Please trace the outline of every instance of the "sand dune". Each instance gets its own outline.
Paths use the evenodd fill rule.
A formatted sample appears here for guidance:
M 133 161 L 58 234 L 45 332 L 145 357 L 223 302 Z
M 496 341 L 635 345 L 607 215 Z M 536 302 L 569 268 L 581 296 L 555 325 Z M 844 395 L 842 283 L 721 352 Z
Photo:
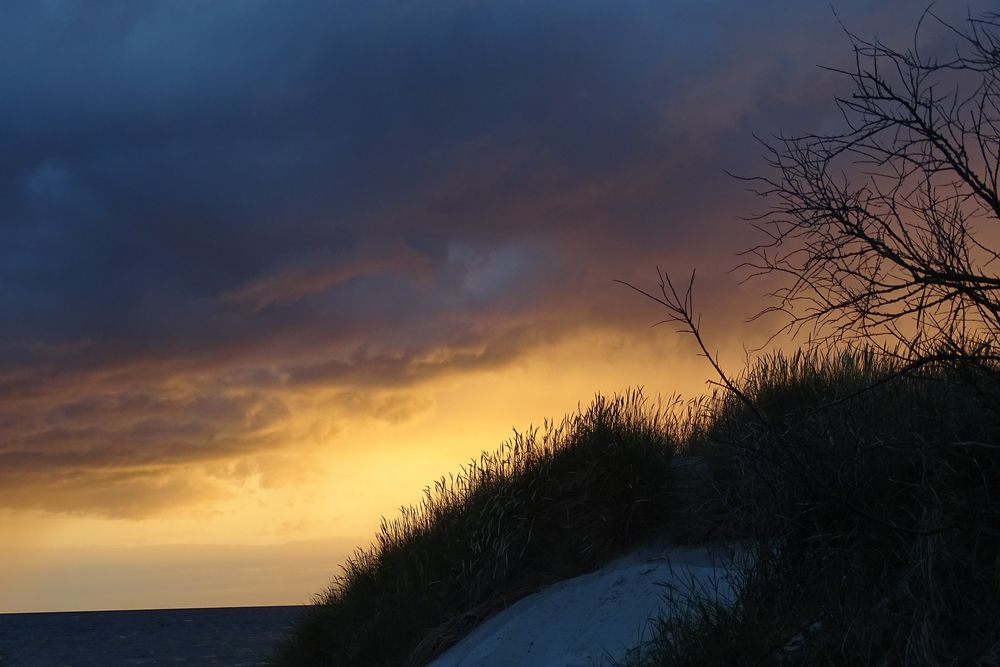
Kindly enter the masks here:
M 558 667 L 598 665 L 610 658 L 618 658 L 649 636 L 652 629 L 650 621 L 667 610 L 666 589 L 685 591 L 694 586 L 705 594 L 717 594 L 724 599 L 734 599 L 731 560 L 723 550 L 703 547 L 681 547 L 660 543 L 642 547 L 618 558 L 597 571 L 554 584 L 526 597 L 486 621 L 432 663 L 432 667 L 508 667 L 512 665 Z

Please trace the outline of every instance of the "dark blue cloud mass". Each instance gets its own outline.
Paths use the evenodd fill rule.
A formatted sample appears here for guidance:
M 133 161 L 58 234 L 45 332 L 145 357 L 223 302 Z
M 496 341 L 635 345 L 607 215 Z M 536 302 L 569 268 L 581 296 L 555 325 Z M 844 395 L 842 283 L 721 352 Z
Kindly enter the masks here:
M 36 471 L 127 468 L 228 455 L 235 449 L 272 447 L 246 416 L 263 409 L 275 421 L 287 412 L 279 392 L 304 387 L 394 387 L 453 372 L 507 363 L 534 345 L 597 326 L 627 329 L 649 323 L 644 304 L 623 299 L 611 279 L 645 277 L 658 262 L 695 262 L 723 253 L 723 269 L 749 235 L 736 219 L 750 200 L 721 170 L 751 171 L 760 168 L 752 132 L 813 129 L 830 120 L 837 78 L 815 67 L 849 57 L 848 45 L 825 2 L 518 1 L 489 3 L 466 0 L 103 2 L 51 1 L 0 6 L 0 358 L 0 453 L 23 487 Z M 920 10 L 901 0 L 874 3 L 851 0 L 836 10 L 859 33 L 908 39 Z M 216 385 L 240 390 L 221 407 L 209 404 Z M 183 397 L 163 398 L 167 382 L 189 388 Z

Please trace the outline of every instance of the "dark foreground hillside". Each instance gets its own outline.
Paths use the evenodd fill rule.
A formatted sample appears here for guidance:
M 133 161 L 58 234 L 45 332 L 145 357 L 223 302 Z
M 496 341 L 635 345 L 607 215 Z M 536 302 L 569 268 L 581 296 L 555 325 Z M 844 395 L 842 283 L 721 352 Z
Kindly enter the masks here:
M 557 425 L 519 435 L 497 452 L 470 463 L 460 475 L 438 481 L 422 503 L 383 525 L 372 548 L 355 553 L 342 574 L 278 654 L 276 665 L 386 665 L 423 664 L 462 637 L 484 618 L 544 584 L 594 569 L 643 537 L 665 529 L 670 512 L 669 464 L 681 439 L 679 422 L 635 393 L 615 400 L 598 399 L 585 411 Z
M 647 646 L 640 664 L 1000 664 L 1000 480 L 1000 377 L 996 368 L 970 364 L 942 365 L 899 376 L 897 366 L 880 354 L 858 354 L 775 356 L 761 363 L 741 381 L 742 390 L 767 420 L 764 424 L 731 394 L 718 401 L 687 444 L 687 451 L 705 456 L 711 471 L 704 503 L 690 512 L 720 537 L 752 539 L 758 545 L 756 565 L 743 573 L 743 593 L 733 607 L 703 603 L 693 615 L 664 620 L 660 640 Z
M 771 356 L 750 369 L 738 383 L 746 402 L 729 392 L 686 405 L 653 406 L 636 393 L 614 400 L 598 398 L 590 408 L 553 429 L 525 434 L 428 491 L 424 504 L 383 525 L 373 547 L 359 552 L 274 657 L 279 665 L 421 665 L 459 639 L 485 617 L 545 583 L 593 569 L 646 536 L 667 535 L 680 542 L 737 541 L 756 545 L 756 557 L 741 574 L 742 589 L 735 605 L 688 599 L 692 613 L 661 619 L 661 635 L 633 652 L 633 664 L 986 664 L 1000 657 L 1000 381 L 996 368 L 968 364 L 930 366 L 903 375 L 886 356 L 870 352 Z

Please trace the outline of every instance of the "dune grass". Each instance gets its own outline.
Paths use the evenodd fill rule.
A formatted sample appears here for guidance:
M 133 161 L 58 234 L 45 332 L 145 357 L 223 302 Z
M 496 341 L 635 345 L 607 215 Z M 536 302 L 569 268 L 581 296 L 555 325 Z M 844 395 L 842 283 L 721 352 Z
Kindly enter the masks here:
M 558 424 L 517 434 L 498 451 L 470 463 L 459 475 L 439 480 L 417 507 L 405 508 L 396 520 L 384 521 L 372 547 L 355 553 L 336 580 L 277 653 L 274 662 L 281 665 L 420 665 L 459 639 L 485 617 L 544 584 L 594 569 L 638 540 L 665 529 L 670 513 L 669 463 L 681 439 L 680 421 L 672 416 L 671 406 L 654 405 L 635 392 L 613 399 L 598 397 L 590 407 Z
M 733 395 L 718 396 L 701 415 L 685 451 L 702 457 L 708 472 L 699 503 L 689 508 L 714 537 L 753 541 L 756 558 L 740 572 L 742 594 L 734 606 L 707 599 L 681 600 L 693 612 L 661 619 L 659 637 L 643 647 L 627 665 L 777 664 L 1000 664 L 1000 437 L 1000 375 L 996 369 L 963 365 L 939 366 L 897 377 L 898 366 L 884 355 L 863 350 L 855 353 L 776 355 L 762 361 L 741 379 L 741 388 L 768 421 L 762 424 Z
M 795 664 L 1000 664 L 1000 370 L 990 367 L 939 365 L 904 374 L 890 356 L 868 350 L 769 355 L 747 370 L 737 383 L 752 408 L 729 391 L 695 401 L 682 413 L 678 403 L 653 407 L 637 393 L 610 400 L 599 397 L 589 409 L 541 432 L 528 431 L 428 491 L 423 503 L 384 523 L 373 547 L 357 554 L 275 658 L 280 665 L 422 665 L 470 631 L 480 620 L 547 582 L 591 570 L 646 536 L 667 535 L 678 541 L 749 543 L 753 555 L 736 574 L 741 592 L 735 604 L 718 602 L 703 590 L 677 594 L 677 612 L 660 620 L 655 637 L 624 658 L 622 665 Z

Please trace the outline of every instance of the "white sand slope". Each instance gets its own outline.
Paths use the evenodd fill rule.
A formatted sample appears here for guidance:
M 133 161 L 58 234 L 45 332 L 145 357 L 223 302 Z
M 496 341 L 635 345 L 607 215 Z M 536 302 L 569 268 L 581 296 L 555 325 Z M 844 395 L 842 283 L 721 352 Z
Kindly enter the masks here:
M 560 582 L 524 598 L 483 623 L 430 665 L 434 667 L 569 667 L 589 667 L 599 665 L 609 657 L 618 658 L 641 641 L 650 637 L 650 621 L 665 611 L 664 587 L 673 587 L 680 591 L 689 590 L 692 585 L 730 601 L 735 595 L 727 560 L 718 551 L 705 548 L 675 547 L 661 544 L 642 548 L 621 557 L 595 572 Z

